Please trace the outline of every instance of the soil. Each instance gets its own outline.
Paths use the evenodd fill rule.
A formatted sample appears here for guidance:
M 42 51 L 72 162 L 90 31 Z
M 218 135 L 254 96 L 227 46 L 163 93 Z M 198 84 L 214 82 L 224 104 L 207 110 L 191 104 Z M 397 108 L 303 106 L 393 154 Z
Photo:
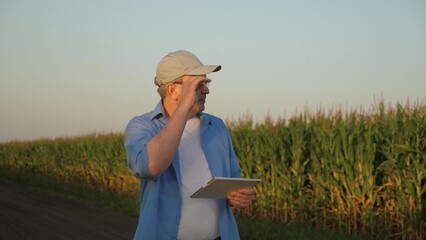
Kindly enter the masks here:
M 138 217 L 133 217 L 89 206 L 80 201 L 63 196 L 17 185 L 16 184 L 0 182 L 0 240 L 23 240 L 27 239 L 36 240 L 65 240 L 76 239 L 80 240 L 105 239 L 117 240 L 124 239 L 132 239 L 137 225 Z

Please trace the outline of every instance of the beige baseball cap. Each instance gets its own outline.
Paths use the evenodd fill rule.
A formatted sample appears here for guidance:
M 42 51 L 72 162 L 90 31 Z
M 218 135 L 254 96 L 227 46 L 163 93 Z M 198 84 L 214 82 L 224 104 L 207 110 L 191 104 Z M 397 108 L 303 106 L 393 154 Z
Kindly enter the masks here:
M 156 76 L 154 80 L 155 85 L 160 86 L 168 83 L 182 76 L 187 75 L 204 75 L 212 72 L 216 72 L 221 69 L 221 65 L 203 65 L 199 59 L 193 54 L 187 51 L 181 51 L 170 52 L 169 54 L 162 58 L 157 67 Z

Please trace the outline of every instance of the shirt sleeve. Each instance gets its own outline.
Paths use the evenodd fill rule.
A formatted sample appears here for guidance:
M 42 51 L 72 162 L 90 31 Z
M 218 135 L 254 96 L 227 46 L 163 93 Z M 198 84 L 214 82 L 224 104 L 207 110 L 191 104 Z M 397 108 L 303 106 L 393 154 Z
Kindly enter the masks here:
M 229 144 L 230 147 L 229 148 L 230 167 L 231 177 L 235 177 L 239 178 L 242 176 L 241 171 L 236 154 L 235 153 L 232 142 L 229 132 L 227 132 L 227 137 Z
M 126 128 L 126 133 L 124 143 L 126 149 L 128 166 L 129 166 L 135 176 L 139 178 L 153 178 L 153 175 L 149 171 L 148 165 L 147 144 L 154 135 L 152 127 L 150 126 L 150 122 L 143 119 L 143 115 L 132 119 L 129 123 Z
M 241 171 L 239 164 L 238 159 L 234 150 L 231 137 L 229 132 L 223 120 L 216 118 L 217 119 L 224 137 L 226 139 L 229 163 L 229 169 L 230 177 L 234 177 L 239 178 L 242 176 Z

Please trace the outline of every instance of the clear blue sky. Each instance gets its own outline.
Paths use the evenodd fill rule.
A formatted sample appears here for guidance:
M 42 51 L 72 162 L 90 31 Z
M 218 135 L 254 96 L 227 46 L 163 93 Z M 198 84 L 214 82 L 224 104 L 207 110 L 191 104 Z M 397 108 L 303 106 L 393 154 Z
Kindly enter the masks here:
M 382 98 L 389 103 L 404 102 L 408 98 L 413 101 L 426 98 L 426 0 L 402 1 L 387 0 L 331 1 L 223 1 L 141 1 L 75 0 L 69 1 L 47 0 L 0 0 L 0 141 L 71 136 L 99 132 L 121 132 L 131 118 L 151 110 L 159 100 L 153 80 L 157 63 L 168 52 L 181 49 L 193 52 L 206 64 L 222 64 L 222 71 L 209 75 L 213 80 L 205 111 L 230 120 L 249 114 L 261 121 L 268 113 L 273 117 L 289 117 L 307 107 L 315 110 L 320 106 L 326 109 L 338 106 L 369 109 L 375 100 Z

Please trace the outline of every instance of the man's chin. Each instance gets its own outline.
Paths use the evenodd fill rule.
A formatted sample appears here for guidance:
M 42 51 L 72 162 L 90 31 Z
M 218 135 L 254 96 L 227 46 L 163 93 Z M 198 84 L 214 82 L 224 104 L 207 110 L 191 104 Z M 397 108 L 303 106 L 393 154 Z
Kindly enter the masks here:
M 197 112 L 198 113 L 200 113 L 204 111 L 205 109 L 205 107 L 201 107 L 203 108 L 199 108 Z
M 193 107 L 192 111 L 194 114 L 194 115 L 202 112 L 206 109 L 205 108 L 204 104 L 201 104 L 199 103 Z
M 204 111 L 205 110 L 205 106 L 203 102 L 202 105 L 200 102 L 197 106 L 197 112 L 199 113 Z

